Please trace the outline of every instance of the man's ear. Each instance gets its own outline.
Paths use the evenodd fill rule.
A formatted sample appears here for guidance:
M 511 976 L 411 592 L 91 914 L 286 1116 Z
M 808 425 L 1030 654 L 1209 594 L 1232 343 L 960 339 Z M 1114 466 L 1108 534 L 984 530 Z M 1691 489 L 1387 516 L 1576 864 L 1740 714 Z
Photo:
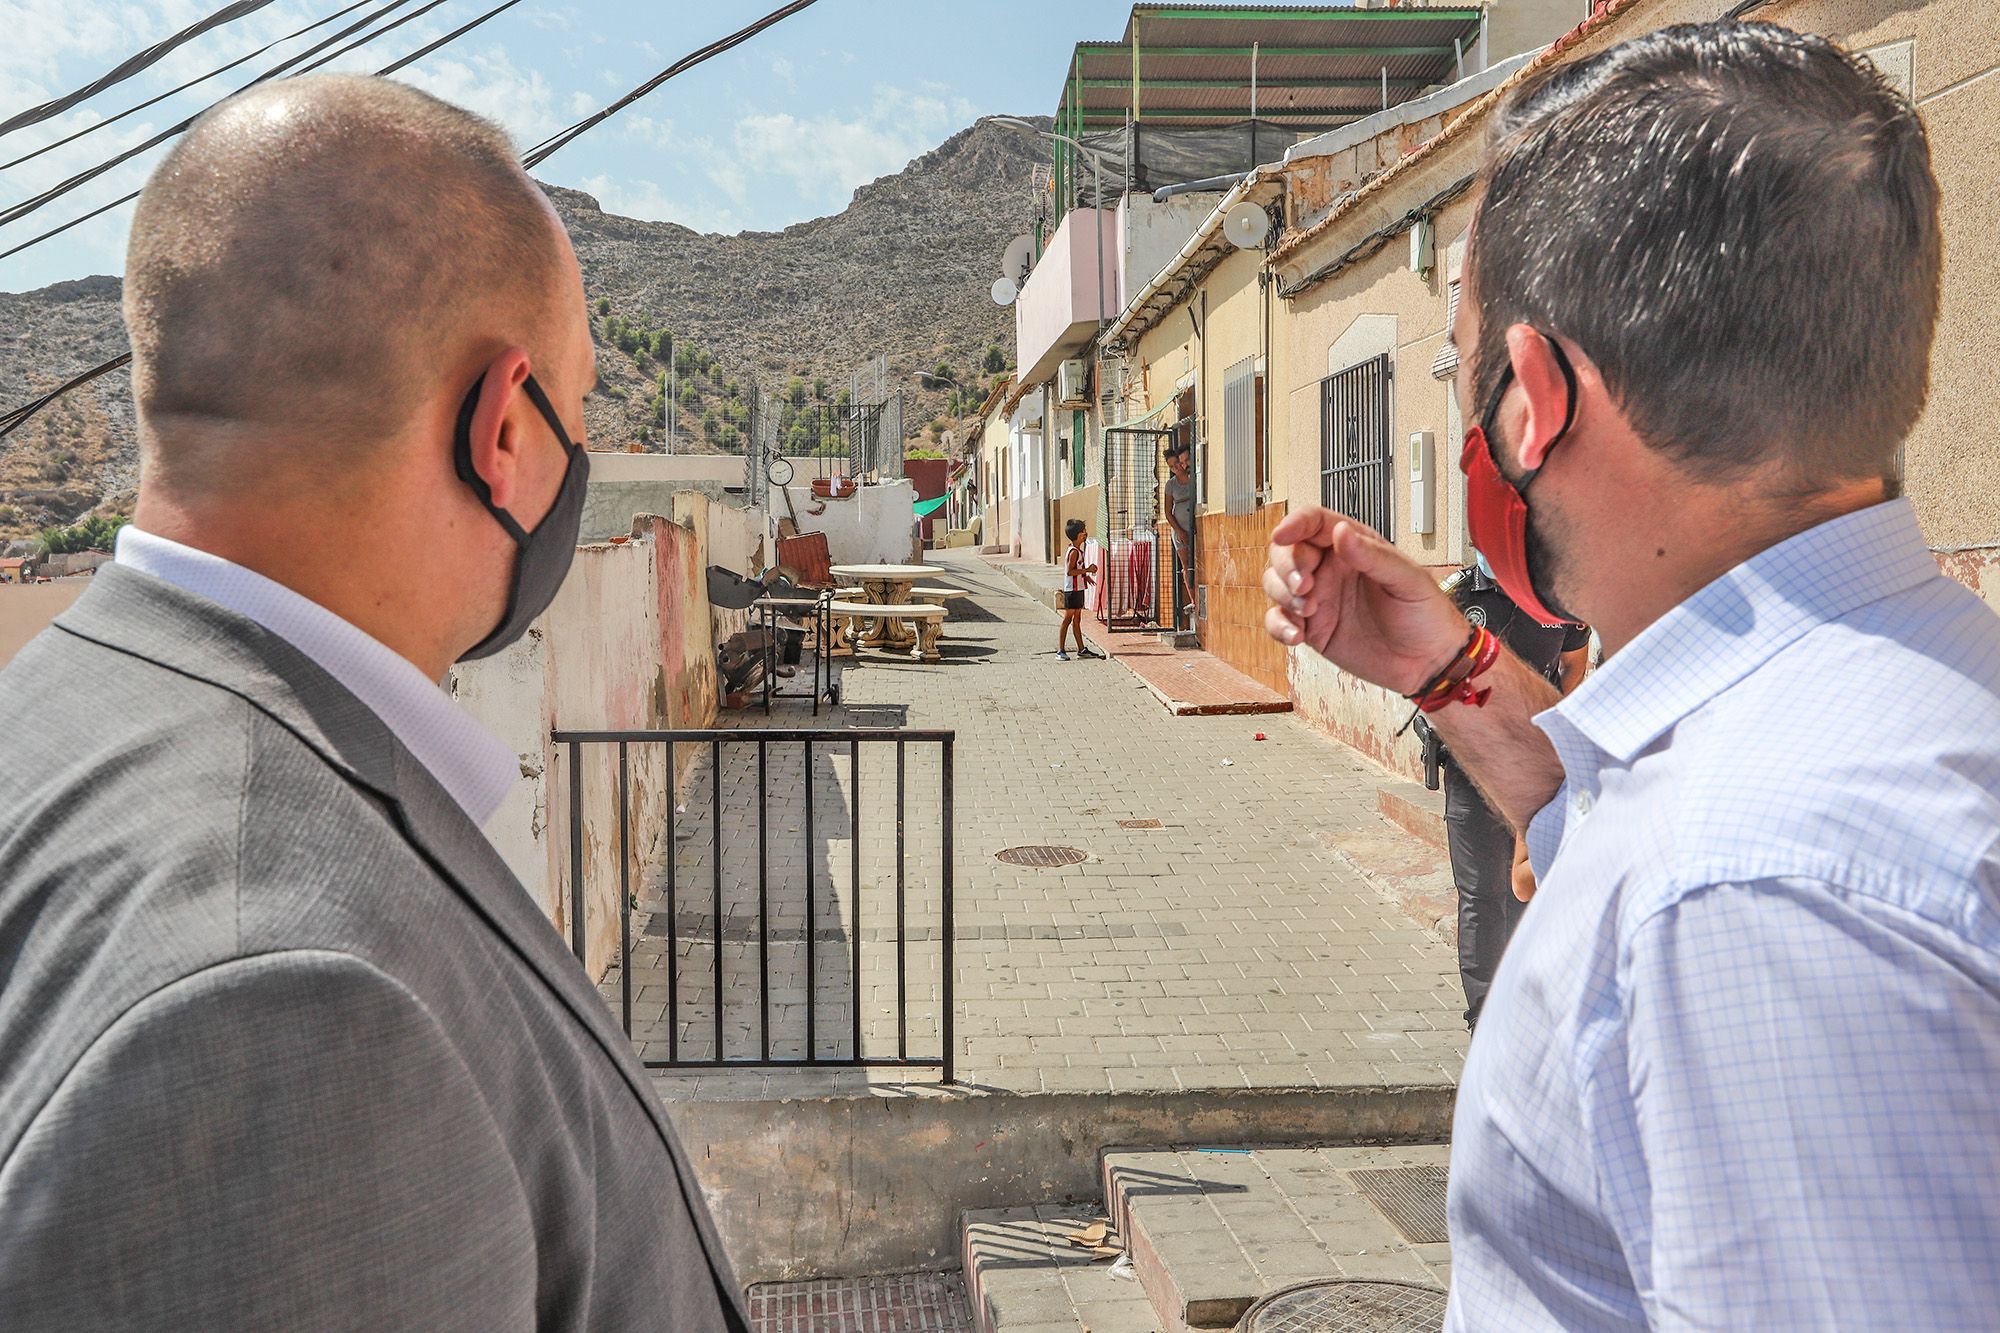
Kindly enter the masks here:
M 524 436 L 514 420 L 516 401 L 523 397 L 519 389 L 532 369 L 525 349 L 510 346 L 486 365 L 470 427 L 470 450 L 473 469 L 487 483 L 494 507 L 510 511 L 519 499 L 520 469 Z
M 1550 447 L 1558 440 L 1572 414 L 1574 386 L 1564 374 L 1551 340 L 1528 324 L 1514 324 L 1507 330 L 1506 345 L 1515 376 L 1522 391 L 1516 400 L 1521 416 L 1507 436 L 1513 441 L 1518 466 L 1524 471 L 1537 471 L 1546 460 Z

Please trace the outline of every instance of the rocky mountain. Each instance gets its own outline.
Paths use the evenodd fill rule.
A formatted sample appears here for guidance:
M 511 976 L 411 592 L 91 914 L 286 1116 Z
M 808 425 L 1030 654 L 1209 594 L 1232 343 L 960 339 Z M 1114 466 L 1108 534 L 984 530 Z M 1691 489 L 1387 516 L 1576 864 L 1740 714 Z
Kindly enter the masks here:
M 659 445 L 657 333 L 670 332 L 677 346 L 700 351 L 709 369 L 685 375 L 683 448 L 723 449 L 730 420 L 730 401 L 745 401 L 758 388 L 781 394 L 793 379 L 825 382 L 818 395 L 832 401 L 858 367 L 886 356 L 891 387 L 906 393 L 905 427 L 921 441 L 923 425 L 992 382 L 980 363 L 995 344 L 1012 356 L 1012 311 L 993 305 L 988 292 L 1008 240 L 1033 226 L 1031 173 L 1043 154 L 1038 137 L 982 120 L 890 175 L 859 188 L 845 211 L 773 232 L 720 235 L 605 213 L 588 194 L 546 186 L 576 245 L 598 340 L 601 387 L 585 405 L 593 448 Z M 71 393 L 0 443 L 0 542 L 103 509 L 128 508 L 138 468 L 128 375 L 119 370 Z M 119 279 L 99 276 L 0 297 L 0 408 L 8 407 L 124 350 Z M 960 386 L 925 386 L 916 376 L 947 362 Z

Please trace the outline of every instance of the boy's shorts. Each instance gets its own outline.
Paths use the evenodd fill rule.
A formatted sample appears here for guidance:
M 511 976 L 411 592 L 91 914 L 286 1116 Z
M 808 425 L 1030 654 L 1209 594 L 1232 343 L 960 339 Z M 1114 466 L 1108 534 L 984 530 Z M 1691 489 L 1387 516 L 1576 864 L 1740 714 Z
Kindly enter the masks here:
M 1062 592 L 1062 605 L 1065 610 L 1081 610 L 1085 608 L 1085 592 L 1080 590 Z

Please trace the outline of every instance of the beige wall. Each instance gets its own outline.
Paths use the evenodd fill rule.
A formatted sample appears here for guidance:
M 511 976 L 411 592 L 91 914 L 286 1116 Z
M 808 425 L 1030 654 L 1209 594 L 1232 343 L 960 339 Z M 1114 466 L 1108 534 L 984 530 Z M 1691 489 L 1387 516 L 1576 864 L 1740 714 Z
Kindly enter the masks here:
M 1264 294 L 1257 281 L 1262 258 L 1256 251 L 1232 251 L 1190 294 L 1138 340 L 1133 358 L 1138 368 L 1128 414 L 1135 416 L 1174 400 L 1184 377 L 1193 376 L 1201 425 L 1197 433 L 1203 444 L 1202 513 L 1222 513 L 1226 503 L 1225 474 L 1227 441 L 1224 437 L 1223 392 L 1228 369 L 1244 359 L 1263 356 L 1269 396 L 1266 420 L 1267 475 L 1271 501 L 1282 502 L 1290 495 L 1292 469 L 1286 458 L 1290 406 L 1280 388 L 1288 379 L 1282 303 L 1272 296 L 1270 345 L 1264 344 Z M 1196 339 L 1189 318 L 1190 305 L 1199 310 L 1205 296 L 1206 313 L 1201 340 Z M 1175 417 L 1169 412 L 1154 424 L 1171 425 Z
M 1455 568 L 1465 557 L 1467 542 L 1463 521 L 1463 479 L 1456 466 L 1461 429 L 1450 381 L 1433 379 L 1430 366 L 1444 339 L 1450 264 L 1448 252 L 1470 222 L 1471 205 L 1463 200 L 1446 208 L 1436 220 L 1437 265 L 1427 276 L 1411 271 L 1407 241 L 1394 243 L 1335 278 L 1307 290 L 1287 304 L 1284 363 L 1291 374 L 1279 390 L 1288 403 L 1288 494 L 1307 505 L 1321 502 L 1319 389 L 1323 378 L 1384 351 L 1391 355 L 1391 449 L 1395 472 L 1390 498 L 1392 532 L 1399 548 L 1424 565 Z M 1429 534 L 1413 532 L 1409 478 L 1410 436 L 1418 431 L 1430 431 L 1435 482 Z
M 22 647 L 42 631 L 90 586 L 88 577 L 41 584 L 0 584 L 0 667 L 4 667 Z
M 1488 23 L 1488 57 L 1494 64 L 1512 55 L 1544 46 L 1582 22 L 1591 10 L 1590 0 L 1489 0 Z
M 1067 540 L 1064 535 L 1069 519 L 1076 518 L 1085 521 L 1090 536 L 1101 541 L 1105 536 L 1100 508 L 1102 501 L 1102 484 L 1093 484 L 1067 492 L 1057 502 L 1057 521 L 1056 530 L 1062 549 L 1066 549 Z

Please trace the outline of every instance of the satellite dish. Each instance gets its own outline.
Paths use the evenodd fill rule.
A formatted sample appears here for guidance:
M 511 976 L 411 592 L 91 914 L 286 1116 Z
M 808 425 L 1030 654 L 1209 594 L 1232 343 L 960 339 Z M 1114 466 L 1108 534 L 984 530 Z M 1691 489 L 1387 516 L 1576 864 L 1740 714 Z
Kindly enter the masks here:
M 1012 283 L 1017 292 L 1033 265 L 1035 240 L 1033 233 L 1023 233 L 1010 242 L 1001 261 L 1001 275 Z
M 1003 276 L 995 281 L 990 289 L 991 298 L 996 304 L 1004 307 L 1012 304 L 1019 293 L 1015 283 L 1007 277 Z
M 1233 206 L 1224 216 L 1222 229 L 1227 239 L 1239 249 L 1258 248 L 1263 244 L 1270 230 L 1269 217 L 1262 206 L 1246 201 Z

